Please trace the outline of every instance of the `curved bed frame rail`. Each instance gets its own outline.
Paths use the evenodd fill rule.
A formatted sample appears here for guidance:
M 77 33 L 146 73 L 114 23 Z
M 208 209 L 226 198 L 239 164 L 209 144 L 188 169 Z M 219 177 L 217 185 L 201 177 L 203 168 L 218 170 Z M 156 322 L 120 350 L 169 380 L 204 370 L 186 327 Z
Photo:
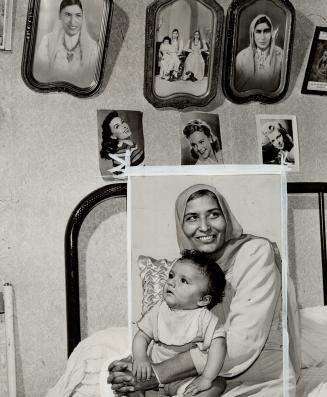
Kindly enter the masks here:
M 81 200 L 72 213 L 66 226 L 65 239 L 65 261 L 66 283 L 66 307 L 67 329 L 67 343 L 68 357 L 81 340 L 80 317 L 79 282 L 78 247 L 78 238 L 82 223 L 93 208 L 105 200 L 112 198 L 127 197 L 127 183 L 116 183 L 107 185 L 96 190 L 87 195 L 84 199 Z
M 117 183 L 104 186 L 92 192 L 79 202 L 70 217 L 66 228 L 65 239 L 65 255 L 66 277 L 66 300 L 68 357 L 81 340 L 80 319 L 79 284 L 78 259 L 78 238 L 81 226 L 84 220 L 93 208 L 105 200 L 112 198 L 127 197 L 127 187 L 126 183 Z M 321 243 L 322 270 L 323 282 L 324 305 L 327 305 L 327 263 L 326 242 L 325 213 L 324 194 L 327 193 L 327 183 L 311 182 L 297 182 L 293 183 L 289 182 L 287 185 L 288 194 L 318 194 L 319 202 L 320 235 Z

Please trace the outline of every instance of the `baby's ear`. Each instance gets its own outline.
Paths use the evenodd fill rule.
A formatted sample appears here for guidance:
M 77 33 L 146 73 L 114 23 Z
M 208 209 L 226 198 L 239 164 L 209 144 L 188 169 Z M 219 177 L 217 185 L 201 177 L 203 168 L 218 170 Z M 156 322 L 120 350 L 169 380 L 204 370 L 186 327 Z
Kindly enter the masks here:
M 200 307 L 204 307 L 209 305 L 212 299 L 211 295 L 207 294 L 203 296 L 198 302 L 198 306 Z

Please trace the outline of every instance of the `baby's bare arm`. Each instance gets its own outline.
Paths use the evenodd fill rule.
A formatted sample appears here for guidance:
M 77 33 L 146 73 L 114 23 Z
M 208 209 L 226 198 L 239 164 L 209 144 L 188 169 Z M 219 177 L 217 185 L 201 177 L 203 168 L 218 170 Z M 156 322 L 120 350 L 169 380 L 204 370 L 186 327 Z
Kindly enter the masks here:
M 146 379 L 150 379 L 152 370 L 151 363 L 147 354 L 147 350 L 148 346 L 152 339 L 142 331 L 140 329 L 135 336 L 133 340 L 133 348 L 132 346 L 133 354 L 133 368 L 132 372 L 135 377 L 136 375 L 137 380 L 145 381 Z

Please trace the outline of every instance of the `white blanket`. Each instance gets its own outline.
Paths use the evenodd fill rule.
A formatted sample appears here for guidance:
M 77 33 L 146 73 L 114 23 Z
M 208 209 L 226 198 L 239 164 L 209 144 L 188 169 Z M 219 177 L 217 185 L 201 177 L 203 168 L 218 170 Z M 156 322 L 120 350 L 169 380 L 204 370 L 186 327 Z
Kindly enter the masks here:
M 113 393 L 107 384 L 108 364 L 114 360 L 128 355 L 128 327 L 112 327 L 96 333 L 82 341 L 76 348 L 68 360 L 65 372 L 54 387 L 47 393 L 46 397 L 112 397 Z M 301 374 L 297 389 L 297 397 L 327 397 L 327 306 L 321 307 L 307 308 L 300 310 L 301 338 L 301 351 L 302 367 Z

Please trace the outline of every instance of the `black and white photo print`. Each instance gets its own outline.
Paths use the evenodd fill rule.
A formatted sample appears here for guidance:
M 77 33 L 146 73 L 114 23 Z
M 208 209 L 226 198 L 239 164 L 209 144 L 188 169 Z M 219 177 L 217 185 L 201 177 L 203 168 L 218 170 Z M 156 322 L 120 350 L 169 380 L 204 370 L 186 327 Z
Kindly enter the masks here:
M 270 164 L 285 165 L 290 170 L 295 171 L 299 171 L 299 158 L 298 139 L 296 117 L 291 115 L 257 115 L 256 118 L 258 142 L 259 142 L 259 154 L 262 164 Z
M 125 110 L 98 110 L 97 114 L 98 124 L 99 152 L 99 164 L 102 177 L 106 180 L 115 179 L 125 179 L 125 167 L 141 165 L 144 160 L 144 144 L 142 120 L 143 115 L 142 112 Z
M 181 148 L 181 165 L 202 165 L 223 164 L 223 159 L 219 119 L 219 115 L 201 112 L 186 112 L 180 114 Z

